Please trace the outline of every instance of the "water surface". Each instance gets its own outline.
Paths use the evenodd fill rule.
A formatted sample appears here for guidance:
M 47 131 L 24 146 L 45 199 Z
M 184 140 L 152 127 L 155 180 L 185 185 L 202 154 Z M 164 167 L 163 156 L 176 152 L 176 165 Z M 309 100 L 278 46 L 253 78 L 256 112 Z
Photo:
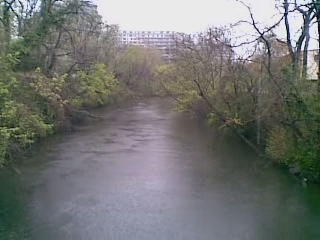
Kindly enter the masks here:
M 0 239 L 60 239 L 94 240 L 105 239 L 135 239 L 139 240 L 172 239 L 200 240 L 285 239 L 320 239 L 320 190 L 316 187 L 304 188 L 300 182 L 285 172 L 259 159 L 248 149 L 236 141 L 226 140 L 200 122 L 184 114 L 172 112 L 165 101 L 150 100 L 145 102 L 111 111 L 99 112 L 103 120 L 69 135 L 57 136 L 38 147 L 37 153 L 20 166 L 21 174 L 17 174 L 10 170 L 2 171 L 0 177 Z

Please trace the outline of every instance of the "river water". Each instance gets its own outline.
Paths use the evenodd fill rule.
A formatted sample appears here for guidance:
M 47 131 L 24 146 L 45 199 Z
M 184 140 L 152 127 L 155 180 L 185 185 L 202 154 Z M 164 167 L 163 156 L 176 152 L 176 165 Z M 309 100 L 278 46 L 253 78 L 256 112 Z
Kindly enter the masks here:
M 8 169 L 0 172 L 0 239 L 31 239 L 52 240 L 74 239 L 78 240 L 127 239 L 147 240 L 164 239 L 208 240 L 277 239 L 320 239 L 320 188 L 315 186 L 303 187 L 301 182 L 280 169 L 269 164 L 264 160 L 259 159 L 248 149 L 237 141 L 223 138 L 203 124 L 187 115 L 173 112 L 165 101 L 150 100 L 114 110 L 99 113 L 104 119 L 75 133 L 57 136 L 40 145 L 35 153 L 18 166 L 20 174 Z

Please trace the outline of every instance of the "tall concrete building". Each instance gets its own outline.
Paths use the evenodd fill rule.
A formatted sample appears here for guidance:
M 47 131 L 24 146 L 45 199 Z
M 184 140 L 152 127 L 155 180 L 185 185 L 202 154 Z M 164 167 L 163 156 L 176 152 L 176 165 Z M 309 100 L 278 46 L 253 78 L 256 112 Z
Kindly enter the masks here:
M 125 46 L 136 45 L 140 46 L 153 48 L 160 51 L 162 55 L 163 58 L 170 61 L 172 59 L 173 55 L 173 50 L 175 46 L 175 40 L 174 42 L 175 32 L 171 31 L 126 31 L 122 30 L 119 34 L 119 41 L 121 46 Z

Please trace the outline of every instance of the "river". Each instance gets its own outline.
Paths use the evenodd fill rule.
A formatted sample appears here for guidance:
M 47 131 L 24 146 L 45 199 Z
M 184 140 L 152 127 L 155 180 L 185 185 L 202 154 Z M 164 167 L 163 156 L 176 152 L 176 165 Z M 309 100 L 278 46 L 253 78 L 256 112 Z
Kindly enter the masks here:
M 117 109 L 99 112 L 103 119 L 74 133 L 55 136 L 36 148 L 36 152 L 19 164 L 20 175 L 10 169 L 0 171 L 0 239 L 9 239 L 62 240 L 66 239 L 85 240 L 120 239 L 155 240 L 159 239 L 214 240 L 306 239 L 320 239 L 320 189 L 316 186 L 303 187 L 300 181 L 278 168 L 257 157 L 248 149 L 236 140 L 231 140 L 221 136 L 201 122 L 185 114 L 173 112 L 166 102 L 153 99 Z

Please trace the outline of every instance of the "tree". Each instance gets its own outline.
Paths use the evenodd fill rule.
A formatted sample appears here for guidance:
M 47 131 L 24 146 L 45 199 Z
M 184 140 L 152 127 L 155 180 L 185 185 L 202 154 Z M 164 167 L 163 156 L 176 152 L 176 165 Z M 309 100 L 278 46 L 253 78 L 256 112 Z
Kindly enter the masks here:
M 302 177 L 315 181 L 320 181 L 320 135 L 319 94 L 315 94 L 307 88 L 313 85 L 305 80 L 310 36 L 309 32 L 316 17 L 315 3 L 311 1 L 306 4 L 298 4 L 297 2 L 281 1 L 282 14 L 276 22 L 268 26 L 261 26 L 256 19 L 252 10 L 249 6 L 242 2 L 249 14 L 249 21 L 240 20 L 238 24 L 250 24 L 257 35 L 253 40 L 235 44 L 235 39 L 228 29 L 216 28 L 210 28 L 205 32 L 193 35 L 180 34 L 176 40 L 176 52 L 174 61 L 170 64 L 158 68 L 158 76 L 166 93 L 171 96 L 177 101 L 178 109 L 193 112 L 206 117 L 209 122 L 237 135 L 259 153 L 265 153 L 275 161 L 285 164 L 294 172 Z M 298 14 L 303 20 L 298 38 L 294 40 L 291 35 L 292 29 L 291 14 Z M 241 46 L 247 46 L 252 54 L 248 57 L 235 56 L 234 51 Z M 275 28 L 284 22 L 287 33 L 286 39 L 282 39 L 275 34 Z
M 180 35 L 176 41 L 176 55 L 172 65 L 165 68 L 159 68 L 158 73 L 166 92 L 177 100 L 179 109 L 186 111 L 192 111 L 207 117 L 209 122 L 230 130 L 236 134 L 258 152 L 258 149 L 243 132 L 242 129 L 251 125 L 255 107 L 255 101 L 253 88 L 255 84 L 246 67 L 245 62 L 239 59 L 237 61 L 232 45 L 232 40 L 228 29 L 220 28 L 209 28 L 207 31 L 193 35 Z
M 154 71 L 157 65 L 161 64 L 161 54 L 154 49 L 146 48 L 139 46 L 130 46 L 125 48 L 118 54 L 117 58 L 115 72 L 116 70 L 116 75 L 120 81 L 122 81 L 130 90 L 137 91 L 145 95 L 150 95 L 154 94 L 156 82 L 154 75 Z
M 314 91 L 310 91 L 310 87 L 316 87 L 307 83 L 306 79 L 310 34 L 310 30 L 314 25 L 317 14 L 317 1 L 306 1 L 302 2 L 294 1 L 284 0 L 279 2 L 279 7 L 281 15 L 279 20 L 275 24 L 263 29 L 260 28 L 255 18 L 251 8 L 242 2 L 242 3 L 248 10 L 251 21 L 246 23 L 250 24 L 256 32 L 259 40 L 263 43 L 265 51 L 258 60 L 261 63 L 260 74 L 264 80 L 263 87 L 265 93 L 258 94 L 258 99 L 265 95 L 270 99 L 274 99 L 271 110 L 276 107 L 277 114 L 276 118 L 264 117 L 263 122 L 268 126 L 266 130 L 269 136 L 266 136 L 267 153 L 274 158 L 288 165 L 302 176 L 314 180 L 319 180 L 320 172 L 320 164 L 319 157 L 320 153 L 319 144 L 319 114 L 317 114 L 319 102 L 319 92 L 314 96 Z M 277 41 L 287 46 L 289 58 L 285 56 L 280 57 L 272 53 L 272 49 L 275 39 L 273 35 L 270 39 L 270 34 L 280 23 L 284 23 L 286 31 L 286 38 L 283 40 L 276 38 Z M 292 36 L 293 26 L 290 15 L 297 15 L 302 18 L 300 31 L 296 39 Z M 282 141 L 286 141 L 286 146 L 280 145 L 286 150 L 281 152 L 277 146 Z M 277 132 L 282 133 L 278 140 L 274 134 Z M 270 111 L 267 116 L 275 116 Z M 268 109 L 263 105 L 262 109 Z M 273 92 L 277 95 L 269 94 Z
M 95 117 L 82 109 L 86 107 L 95 107 L 111 103 L 117 99 L 124 91 L 114 75 L 113 63 L 115 56 L 117 28 L 103 24 L 95 6 L 91 1 L 79 0 L 0 0 L 0 69 L 1 73 L 0 80 L 0 166 L 7 164 L 14 154 L 29 147 L 33 143 L 57 130 L 71 128 L 73 123 L 85 119 Z

